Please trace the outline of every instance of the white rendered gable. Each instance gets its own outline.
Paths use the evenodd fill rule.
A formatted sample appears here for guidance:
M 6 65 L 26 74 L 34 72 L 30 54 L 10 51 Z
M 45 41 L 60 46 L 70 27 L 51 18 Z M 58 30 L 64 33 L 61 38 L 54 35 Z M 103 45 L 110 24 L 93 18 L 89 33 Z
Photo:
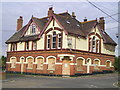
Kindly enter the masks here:
M 38 28 L 34 22 L 32 22 L 29 26 L 27 30 L 26 31 L 25 36 L 31 35 L 35 35 L 40 33 L 39 29 Z M 32 33 L 32 26 L 36 27 L 35 28 L 35 33 Z

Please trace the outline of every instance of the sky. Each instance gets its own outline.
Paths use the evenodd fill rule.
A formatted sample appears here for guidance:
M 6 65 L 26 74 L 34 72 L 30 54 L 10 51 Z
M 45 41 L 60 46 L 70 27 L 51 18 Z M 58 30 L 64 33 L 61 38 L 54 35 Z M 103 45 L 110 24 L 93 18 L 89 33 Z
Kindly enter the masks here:
M 5 41 L 11 37 L 16 31 L 16 22 L 19 17 L 19 16 L 23 16 L 24 21 L 23 21 L 25 26 L 29 21 L 32 16 L 32 15 L 36 17 L 41 18 L 47 16 L 48 7 L 49 8 L 52 4 L 55 13 L 60 13 L 68 11 L 71 15 L 72 12 L 75 12 L 76 18 L 80 21 L 82 22 L 85 17 L 89 20 L 95 20 L 96 18 L 99 19 L 101 17 L 105 17 L 105 26 L 106 30 L 105 30 L 112 38 L 116 43 L 118 42 L 116 37 L 116 33 L 118 33 L 118 22 L 109 17 L 105 14 L 96 8 L 86 1 L 82 2 L 72 2 L 68 1 L 70 2 L 2 2 L 2 11 L 0 11 L 0 13 L 2 16 L 2 36 L 2 55 L 5 55 L 6 57 L 6 47 Z M 98 7 L 108 14 L 111 15 L 112 15 L 113 18 L 117 20 L 118 18 L 118 2 L 91 2 L 93 3 Z M 116 48 L 116 55 L 118 55 L 118 45 Z

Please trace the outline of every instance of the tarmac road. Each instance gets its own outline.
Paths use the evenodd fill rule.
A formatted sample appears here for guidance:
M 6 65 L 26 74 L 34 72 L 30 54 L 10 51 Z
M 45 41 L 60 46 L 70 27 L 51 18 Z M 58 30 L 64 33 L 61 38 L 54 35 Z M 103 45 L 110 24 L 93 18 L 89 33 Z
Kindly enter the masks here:
M 61 77 L 55 77 L 49 76 L 51 77 L 46 76 L 42 76 L 20 75 L 8 75 L 6 81 L 5 79 L 2 83 L 2 87 L 5 88 L 118 88 L 115 85 L 115 84 L 118 80 L 118 74 L 116 73 L 112 73 L 108 74 L 100 74 L 88 76 L 81 76 L 76 78 L 74 77 L 63 78 Z

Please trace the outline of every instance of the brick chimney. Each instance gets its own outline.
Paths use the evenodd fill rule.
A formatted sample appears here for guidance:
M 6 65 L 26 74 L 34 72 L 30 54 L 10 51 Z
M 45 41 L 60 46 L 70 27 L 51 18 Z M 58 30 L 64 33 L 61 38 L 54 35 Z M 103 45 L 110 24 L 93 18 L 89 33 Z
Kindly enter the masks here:
M 76 13 L 72 12 L 72 17 L 75 18 L 76 18 L 75 14 Z
M 22 28 L 23 24 L 23 17 L 21 15 L 18 20 L 17 18 L 17 31 L 21 30 L 19 29 Z
M 48 17 L 52 16 L 54 14 L 53 7 L 50 7 L 48 11 Z
M 104 17 L 100 17 L 99 20 L 99 25 L 101 30 L 105 30 L 105 22 Z

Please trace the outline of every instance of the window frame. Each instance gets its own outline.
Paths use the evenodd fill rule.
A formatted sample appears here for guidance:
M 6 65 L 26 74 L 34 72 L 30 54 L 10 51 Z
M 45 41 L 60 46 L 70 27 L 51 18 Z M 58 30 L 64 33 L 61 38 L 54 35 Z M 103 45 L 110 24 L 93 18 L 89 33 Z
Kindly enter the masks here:
M 37 50 L 37 41 L 33 41 L 33 45 L 32 50 Z
M 56 48 L 57 42 L 56 44 L 57 40 L 56 35 L 57 37 L 57 35 L 55 31 L 53 31 L 52 40 L 52 46 L 51 44 L 52 48 L 52 49 L 56 49 Z M 55 42 L 54 39 L 53 38 L 55 38 Z M 54 46 L 55 43 L 55 48 Z M 55 34 L 54 35 L 54 33 L 55 33 Z

